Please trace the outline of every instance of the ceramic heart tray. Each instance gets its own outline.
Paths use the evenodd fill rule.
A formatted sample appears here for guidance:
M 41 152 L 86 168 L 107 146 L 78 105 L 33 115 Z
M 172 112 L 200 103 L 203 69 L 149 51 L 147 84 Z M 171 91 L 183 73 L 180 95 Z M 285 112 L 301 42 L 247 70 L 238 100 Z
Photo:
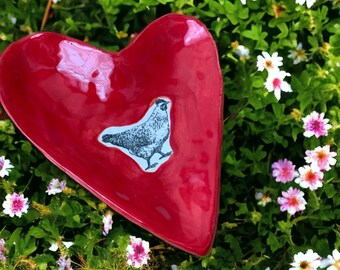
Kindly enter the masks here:
M 46 157 L 80 184 L 123 216 L 171 244 L 194 255 L 206 255 L 210 250 L 214 237 L 218 211 L 220 163 L 220 154 L 222 135 L 223 88 L 217 53 L 214 41 L 203 24 L 194 18 L 175 14 L 169 14 L 153 22 L 125 49 L 117 53 L 103 51 L 83 42 L 54 33 L 39 33 L 28 36 L 10 45 L 0 56 L 0 88 L 1 102 L 9 116 L 21 131 Z

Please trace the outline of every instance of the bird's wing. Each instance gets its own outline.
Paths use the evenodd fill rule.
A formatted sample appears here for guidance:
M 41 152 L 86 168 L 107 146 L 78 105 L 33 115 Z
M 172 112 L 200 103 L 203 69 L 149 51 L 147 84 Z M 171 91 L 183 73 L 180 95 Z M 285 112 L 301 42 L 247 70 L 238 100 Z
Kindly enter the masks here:
M 145 146 L 149 145 L 153 143 L 155 139 L 155 131 L 151 130 L 152 129 L 144 128 L 146 127 L 142 125 L 134 128 L 129 131 L 129 136 L 132 141 L 133 141 L 134 145 L 138 147 Z
M 141 147 L 149 145 L 153 143 L 156 137 L 153 130 L 146 128 L 141 125 L 142 126 L 137 126 L 135 127 L 120 133 L 116 133 L 115 135 L 116 139 L 115 144 L 116 145 L 129 149 L 137 147 Z

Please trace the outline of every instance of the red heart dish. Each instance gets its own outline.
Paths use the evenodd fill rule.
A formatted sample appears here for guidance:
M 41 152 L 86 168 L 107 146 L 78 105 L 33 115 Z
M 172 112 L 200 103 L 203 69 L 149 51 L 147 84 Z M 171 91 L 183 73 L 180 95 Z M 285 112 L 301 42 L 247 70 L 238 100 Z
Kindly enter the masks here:
M 217 222 L 219 193 L 220 157 L 222 133 L 223 86 L 215 43 L 205 26 L 195 18 L 176 14 L 169 14 L 153 22 L 125 49 L 117 53 L 103 51 L 83 42 L 55 33 L 36 33 L 11 44 L 0 57 L 0 92 L 2 105 L 21 132 L 57 166 L 117 212 L 174 246 L 196 255 L 206 255 L 212 246 Z

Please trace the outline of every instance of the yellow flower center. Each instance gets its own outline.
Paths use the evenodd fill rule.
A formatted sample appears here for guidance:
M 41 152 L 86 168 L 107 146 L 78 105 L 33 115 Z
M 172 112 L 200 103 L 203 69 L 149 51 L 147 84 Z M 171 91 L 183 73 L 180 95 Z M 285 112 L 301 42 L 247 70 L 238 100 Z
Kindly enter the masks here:
M 337 270 L 340 270 L 340 259 L 336 261 L 335 261 L 333 265 Z
M 310 270 L 311 269 L 310 264 L 308 261 L 304 261 L 300 262 L 300 269 L 303 270 Z
M 317 158 L 320 160 L 324 160 L 326 157 L 327 156 L 325 152 L 323 151 L 319 151 L 317 154 Z
M 265 66 L 268 68 L 273 68 L 272 61 L 271 60 L 267 60 L 265 63 Z
M 304 57 L 305 55 L 305 50 L 296 50 L 296 54 L 301 57 Z

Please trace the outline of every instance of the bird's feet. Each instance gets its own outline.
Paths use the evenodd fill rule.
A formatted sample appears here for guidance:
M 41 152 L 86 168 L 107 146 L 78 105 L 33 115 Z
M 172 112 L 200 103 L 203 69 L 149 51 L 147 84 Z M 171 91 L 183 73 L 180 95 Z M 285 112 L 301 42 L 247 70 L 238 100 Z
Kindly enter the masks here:
M 163 153 L 159 153 L 161 154 L 161 157 L 158 159 L 161 159 L 165 157 L 170 156 L 172 153 L 172 151 L 169 152 L 164 154 Z
M 149 169 L 151 169 L 157 166 L 158 164 L 159 163 L 155 163 L 151 165 L 147 165 L 149 166 L 145 169 L 145 171 Z

